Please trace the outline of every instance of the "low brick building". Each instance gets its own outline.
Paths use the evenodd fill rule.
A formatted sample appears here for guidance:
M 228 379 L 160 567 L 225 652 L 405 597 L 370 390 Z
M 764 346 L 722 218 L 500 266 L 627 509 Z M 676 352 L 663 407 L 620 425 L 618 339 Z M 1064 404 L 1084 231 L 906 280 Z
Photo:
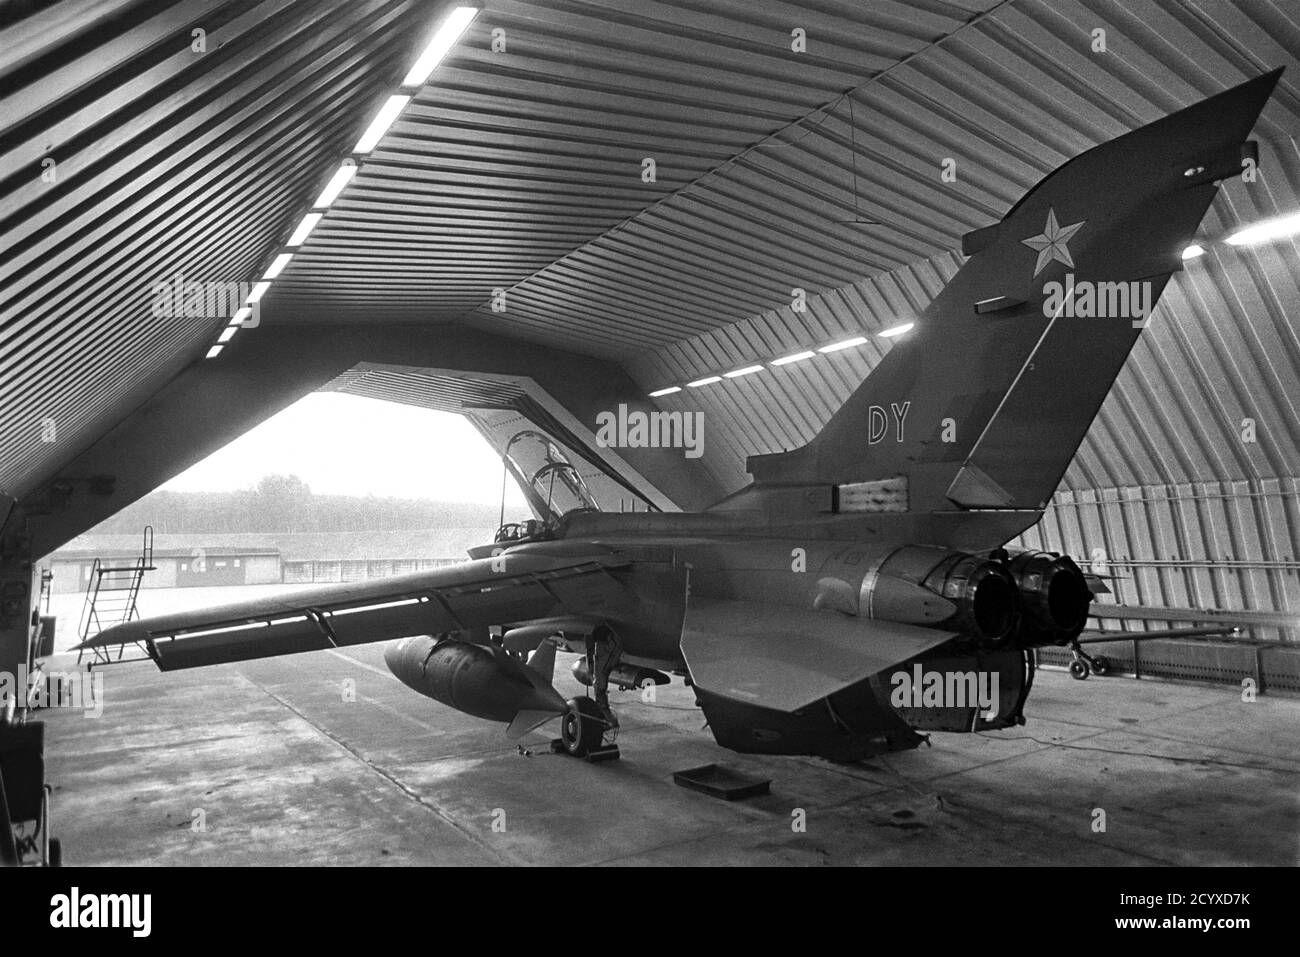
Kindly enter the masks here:
M 154 570 L 143 577 L 143 588 L 205 587 L 226 585 L 355 581 L 404 574 L 467 560 L 467 548 L 491 540 L 492 529 L 448 528 L 378 532 L 273 533 L 196 533 L 155 535 L 153 557 Z M 55 594 L 85 591 L 96 557 L 105 565 L 133 565 L 141 555 L 141 535 L 106 535 L 88 534 L 77 537 L 42 561 L 53 573 L 52 589 Z

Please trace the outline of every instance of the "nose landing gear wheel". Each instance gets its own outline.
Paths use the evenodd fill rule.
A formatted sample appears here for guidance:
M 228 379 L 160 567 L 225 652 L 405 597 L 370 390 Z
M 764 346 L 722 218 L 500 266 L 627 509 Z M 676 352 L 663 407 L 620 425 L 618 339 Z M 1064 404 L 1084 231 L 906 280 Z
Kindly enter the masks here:
M 1107 658 L 1099 655 L 1091 657 L 1090 667 L 1093 674 L 1099 676 L 1103 676 L 1109 673 L 1110 669 L 1110 664 Z
M 1085 680 L 1088 676 L 1089 670 L 1087 665 L 1081 660 L 1076 658 L 1072 660 L 1069 666 L 1069 672 L 1072 677 L 1077 680 Z
M 568 700 L 569 709 L 561 719 L 561 740 L 566 753 L 576 757 L 584 757 L 601 745 L 606 722 L 597 704 L 591 698 L 579 697 Z

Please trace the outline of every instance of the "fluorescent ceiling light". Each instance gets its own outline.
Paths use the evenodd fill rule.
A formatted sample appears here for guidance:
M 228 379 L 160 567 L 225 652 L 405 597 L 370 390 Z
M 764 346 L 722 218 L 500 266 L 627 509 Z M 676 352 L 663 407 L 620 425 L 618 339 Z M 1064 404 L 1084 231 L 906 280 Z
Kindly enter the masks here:
M 776 366 L 781 366 L 814 357 L 815 353 L 812 351 L 803 351 L 774 360 L 770 364 Z
M 262 280 L 254 285 L 248 297 L 247 302 L 251 304 L 259 302 L 271 285 L 269 281 Z
M 671 386 L 649 393 L 649 397 L 661 397 L 682 391 L 681 388 L 677 386 Z
M 725 373 L 725 378 L 735 378 L 763 371 L 764 367 L 761 365 L 753 365 Z
M 410 101 L 411 97 L 406 95 L 391 95 L 381 108 L 352 151 L 357 154 L 365 154 L 372 151 L 400 113 Z
M 836 343 L 831 344 L 820 348 L 816 351 L 823 353 L 830 353 L 838 351 L 863 344 L 868 341 L 865 337 L 859 336 Z
M 226 343 L 232 338 L 238 330 L 239 326 L 231 326 L 225 327 L 218 340 L 219 343 Z
M 1185 261 L 1197 258 L 1205 254 L 1206 250 L 1201 244 L 1193 244 L 1186 247 L 1181 254 L 1181 258 Z
M 292 247 L 300 246 L 303 243 L 322 217 L 322 213 L 313 213 L 306 214 L 288 241 L 286 245 Z
M 356 172 L 357 168 L 353 162 L 345 161 L 331 178 L 313 205 L 313 209 L 321 209 L 327 207 L 334 201 Z
M 1226 242 L 1232 245 L 1252 245 L 1291 235 L 1300 231 L 1300 212 L 1260 223 L 1240 230 L 1227 238 Z
M 433 71 L 460 37 L 478 12 L 477 8 L 464 6 L 453 9 L 444 21 L 439 25 L 430 41 L 402 81 L 402 87 L 418 87 L 423 85 Z
M 882 337 L 891 338 L 904 334 L 914 328 L 915 323 L 909 322 L 882 331 L 878 334 Z
M 251 307 L 245 306 L 236 311 L 234 315 L 231 319 L 229 325 L 234 326 L 241 326 L 248 317 L 251 316 L 252 311 Z
M 283 253 L 276 256 L 271 265 L 265 274 L 263 279 L 270 280 L 277 278 L 288 263 L 293 257 L 293 253 Z
M 715 383 L 721 381 L 722 377 L 720 376 L 714 375 L 687 383 L 688 387 L 696 388 Z
M 225 346 L 217 344 L 219 345 L 213 345 L 208 351 L 205 358 L 210 359 L 216 357 L 222 350 Z

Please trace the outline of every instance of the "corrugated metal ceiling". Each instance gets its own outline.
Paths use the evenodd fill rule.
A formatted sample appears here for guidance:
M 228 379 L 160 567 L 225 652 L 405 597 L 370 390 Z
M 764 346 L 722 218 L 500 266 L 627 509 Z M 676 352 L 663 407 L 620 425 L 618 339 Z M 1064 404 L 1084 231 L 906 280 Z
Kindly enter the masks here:
M 844 283 L 872 265 L 858 253 L 852 228 L 828 237 L 822 222 L 853 217 L 849 140 L 821 132 L 822 145 L 812 154 L 805 143 L 780 170 L 760 171 L 751 166 L 760 155 L 804 134 L 800 121 L 825 122 L 820 108 L 841 96 L 956 31 L 996 0 L 975 4 L 837 3 L 815 11 L 736 1 L 705 4 L 492 2 L 456 54 L 397 122 L 273 291 L 268 304 L 277 318 L 408 318 L 468 321 L 545 342 L 618 358 L 741 318 L 786 297 L 792 282 L 819 289 Z M 794 27 L 810 36 L 808 53 L 791 52 Z M 495 288 L 506 289 L 505 310 L 494 312 L 489 301 Z M 924 247 L 912 242 L 895 247 L 893 263 Z M 504 30 L 505 51 L 490 48 L 493 29 Z M 920 212 L 918 204 L 897 197 L 895 209 Z M 899 226 L 933 238 L 931 225 Z M 653 182 L 643 175 L 647 158 L 655 163 Z
M 459 413 L 467 408 L 516 408 L 527 393 L 520 384 L 508 381 L 488 380 L 483 377 L 470 375 L 430 374 L 412 370 L 395 371 L 390 369 L 362 366 L 345 373 L 323 386 L 320 391 L 334 391 L 372 398 L 382 399 L 439 411 Z
M 977 218 L 962 180 L 995 178 L 999 214 L 1040 176 L 1077 152 L 1275 66 L 1290 67 L 1257 127 L 1263 176 L 1256 184 L 1227 183 L 1202 229 L 1210 238 L 1275 213 L 1300 209 L 1300 153 L 1293 132 L 1300 127 L 1296 61 L 1300 48 L 1300 8 L 1278 4 L 1179 3 L 1016 3 L 1008 5 L 864 90 L 857 99 L 870 117 L 910 117 L 912 143 L 930 145 L 917 159 L 917 182 L 929 177 L 929 202 L 942 231 L 939 250 L 813 298 L 802 315 L 784 305 L 634 358 L 630 366 L 648 392 L 854 333 L 879 331 L 918 314 L 960 265 L 959 233 L 995 217 Z M 1300 460 L 1300 337 L 1294 315 L 1300 296 L 1300 248 L 1293 240 L 1251 250 L 1216 246 L 1173 281 L 1065 478 L 1065 487 L 1079 489 L 1291 476 Z M 667 397 L 663 405 L 705 411 L 710 448 L 704 459 L 725 488 L 743 485 L 745 455 L 797 446 L 807 441 L 873 367 L 888 342 L 876 340 L 865 347 Z M 938 157 L 958 157 L 959 182 L 947 188 L 937 182 Z M 1091 55 L 1086 41 L 1092 28 L 1106 29 L 1109 54 Z M 1242 442 L 1243 419 L 1255 421 L 1258 442 Z M 967 117 L 977 130 L 957 124 Z
M 333 5 L 248 1 L 227 3 L 64 3 L 7 7 L 0 35 L 0 228 L 5 247 L 0 269 L 0 487 L 17 490 L 75 453 L 204 351 L 221 319 L 153 317 L 152 286 L 179 273 L 197 281 L 250 280 L 356 131 L 370 105 L 392 82 L 385 63 L 409 59 L 430 14 L 413 3 L 367 0 Z M 194 29 L 205 30 L 206 53 L 192 49 Z
M 1201 0 L 820 3 L 815 10 L 779 2 L 489 2 L 469 33 L 381 144 L 273 289 L 263 321 L 453 320 L 626 362 L 647 390 L 851 331 L 878 329 L 922 307 L 956 267 L 960 234 L 994 220 L 1043 173 L 1079 151 L 1271 67 L 1291 66 L 1261 123 L 1265 176 L 1259 188 L 1232 187 L 1216 206 L 1210 230 L 1300 205 L 1297 75 L 1300 21 L 1292 3 Z M 439 4 L 366 0 L 341 4 L 246 2 L 61 3 L 0 13 L 0 225 L 7 253 L 0 265 L 0 488 L 22 486 L 68 458 L 205 349 L 222 320 L 152 318 L 150 288 L 176 273 L 209 280 L 254 279 L 410 61 Z M 1075 487 L 1282 474 L 1300 460 L 1295 414 L 1300 348 L 1289 314 L 1300 295 L 1294 244 L 1253 252 L 1215 253 L 1175 283 L 1066 480 Z M 707 411 L 709 467 L 731 487 L 743 481 L 743 455 L 802 443 L 875 362 L 875 345 L 682 396 Z M 1246 451 L 1227 442 L 1247 407 L 1257 412 L 1272 444 Z M 785 308 L 796 285 L 814 296 L 807 314 Z M 57 183 L 41 182 L 41 159 L 57 159 Z M 791 52 L 790 30 L 807 30 L 808 52 Z M 1091 52 L 1090 30 L 1106 29 L 1108 52 Z M 190 51 L 193 28 L 207 30 L 208 53 Z M 957 160 L 957 183 L 939 180 L 943 158 Z M 508 288 L 505 313 L 488 306 L 495 286 Z M 657 181 L 642 182 L 643 158 L 655 158 Z M 493 28 L 504 29 L 505 52 L 491 50 Z M 47 419 L 56 423 L 57 441 L 42 442 Z

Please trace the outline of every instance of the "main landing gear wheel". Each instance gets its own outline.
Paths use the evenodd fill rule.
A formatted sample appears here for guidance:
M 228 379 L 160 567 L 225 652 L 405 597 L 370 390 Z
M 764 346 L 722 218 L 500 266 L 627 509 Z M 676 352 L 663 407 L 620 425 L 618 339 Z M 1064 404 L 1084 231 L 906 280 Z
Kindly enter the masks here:
M 576 757 L 586 757 L 590 751 L 600 748 L 605 728 L 606 721 L 595 701 L 586 697 L 579 697 L 568 700 L 569 709 L 562 718 L 561 727 L 561 740 L 566 753 Z
M 1111 665 L 1108 659 L 1100 655 L 1092 656 L 1083 651 L 1078 641 L 1074 640 L 1069 646 L 1073 657 L 1069 667 L 1069 672 L 1075 680 L 1085 680 L 1090 674 L 1101 676 L 1108 674 L 1111 670 Z

